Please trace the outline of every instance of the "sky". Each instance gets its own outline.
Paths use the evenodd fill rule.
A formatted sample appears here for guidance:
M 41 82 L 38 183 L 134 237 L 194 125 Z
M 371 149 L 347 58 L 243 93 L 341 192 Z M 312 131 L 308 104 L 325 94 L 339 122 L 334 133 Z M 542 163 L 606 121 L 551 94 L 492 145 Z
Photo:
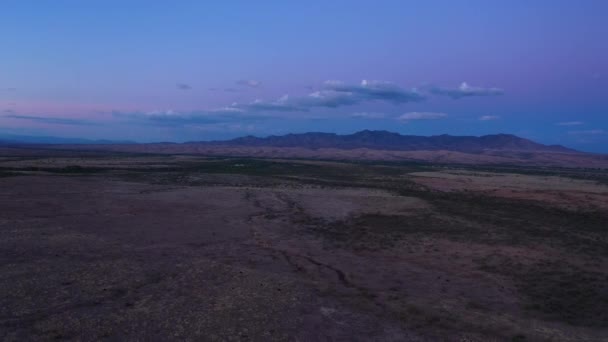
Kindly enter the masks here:
M 132 140 L 140 142 L 226 139 L 246 135 L 262 136 L 317 131 L 345 134 L 365 129 L 385 130 L 416 135 L 477 135 L 509 133 L 549 144 L 560 144 L 586 151 L 608 152 L 608 0 L 459 1 L 382 1 L 315 1 L 268 1 L 4 0 L 0 4 L 0 134 L 38 135 L 96 139 Z

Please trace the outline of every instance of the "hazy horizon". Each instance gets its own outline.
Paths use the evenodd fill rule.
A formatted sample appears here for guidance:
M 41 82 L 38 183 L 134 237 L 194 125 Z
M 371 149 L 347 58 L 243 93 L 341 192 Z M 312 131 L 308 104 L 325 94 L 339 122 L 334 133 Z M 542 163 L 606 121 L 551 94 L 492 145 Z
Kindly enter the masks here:
M 473 0 L 464 6 L 447 1 L 410 2 L 404 1 L 350 1 L 291 3 L 271 1 L 262 3 L 238 2 L 212 4 L 195 1 L 168 2 L 128 1 L 82 2 L 68 0 L 47 2 L 9 1 L 3 3 L 0 23 L 3 57 L 0 66 L 0 134 L 153 142 L 164 141 L 220 140 L 249 135 L 262 136 L 309 132 L 351 133 L 362 130 L 385 130 L 410 135 L 463 135 L 512 134 L 546 144 L 558 144 L 588 152 L 608 152 L 608 46 L 603 42 L 608 33 L 604 18 L 608 4 L 602 1 L 543 1 L 501 4 Z

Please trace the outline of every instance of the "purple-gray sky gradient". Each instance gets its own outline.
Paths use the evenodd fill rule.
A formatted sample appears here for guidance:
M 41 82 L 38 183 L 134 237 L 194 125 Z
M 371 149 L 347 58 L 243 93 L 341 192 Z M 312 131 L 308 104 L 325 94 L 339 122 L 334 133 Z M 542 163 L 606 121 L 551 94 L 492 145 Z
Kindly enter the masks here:
M 385 129 L 406 134 L 429 135 L 433 134 L 478 135 L 494 133 L 512 133 L 546 143 L 558 143 L 584 150 L 608 152 L 608 1 L 548 1 L 224 1 L 149 1 L 5 0 L 0 5 L 0 133 L 147 141 L 178 141 L 219 139 L 251 134 L 263 135 L 310 131 L 348 133 L 362 129 Z

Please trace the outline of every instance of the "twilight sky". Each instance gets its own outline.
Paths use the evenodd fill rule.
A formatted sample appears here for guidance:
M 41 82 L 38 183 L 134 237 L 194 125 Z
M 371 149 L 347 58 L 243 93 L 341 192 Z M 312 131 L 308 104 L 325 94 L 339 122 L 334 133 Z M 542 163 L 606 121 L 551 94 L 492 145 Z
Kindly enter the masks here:
M 100 139 L 128 139 L 142 142 L 222 139 L 245 135 L 264 135 L 314 131 L 349 133 L 363 129 L 384 129 L 405 134 L 428 135 L 442 134 L 467 135 L 511 133 L 545 143 L 557 143 L 587 151 L 608 152 L 608 0 L 463 1 L 338 1 L 273 1 L 3 0 L 0 4 L 0 134 L 40 135 Z

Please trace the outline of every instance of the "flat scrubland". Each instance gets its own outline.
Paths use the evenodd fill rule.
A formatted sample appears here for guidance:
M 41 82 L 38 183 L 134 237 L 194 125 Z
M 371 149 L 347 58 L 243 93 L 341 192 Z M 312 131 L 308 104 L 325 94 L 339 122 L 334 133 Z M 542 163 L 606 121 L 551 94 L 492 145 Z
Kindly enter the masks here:
M 404 162 L 443 163 L 475 165 L 500 165 L 511 164 L 532 166 L 561 167 L 598 168 L 608 169 L 608 155 L 574 152 L 556 152 L 507 150 L 501 149 L 463 152 L 448 150 L 415 150 L 407 151 L 364 148 L 317 148 L 293 147 L 208 145 L 203 143 L 151 143 L 149 144 L 75 145 L 49 145 L 44 148 L 68 151 L 82 151 L 79 153 L 112 152 L 161 154 L 167 155 L 186 154 L 204 156 L 227 157 L 283 158 L 321 160 L 381 161 Z
M 608 341 L 608 172 L 599 170 L 538 167 L 441 165 L 424 163 L 359 163 L 218 157 L 31 151 L 5 150 L 0 159 L 0 340 L 63 340 L 348 341 Z

